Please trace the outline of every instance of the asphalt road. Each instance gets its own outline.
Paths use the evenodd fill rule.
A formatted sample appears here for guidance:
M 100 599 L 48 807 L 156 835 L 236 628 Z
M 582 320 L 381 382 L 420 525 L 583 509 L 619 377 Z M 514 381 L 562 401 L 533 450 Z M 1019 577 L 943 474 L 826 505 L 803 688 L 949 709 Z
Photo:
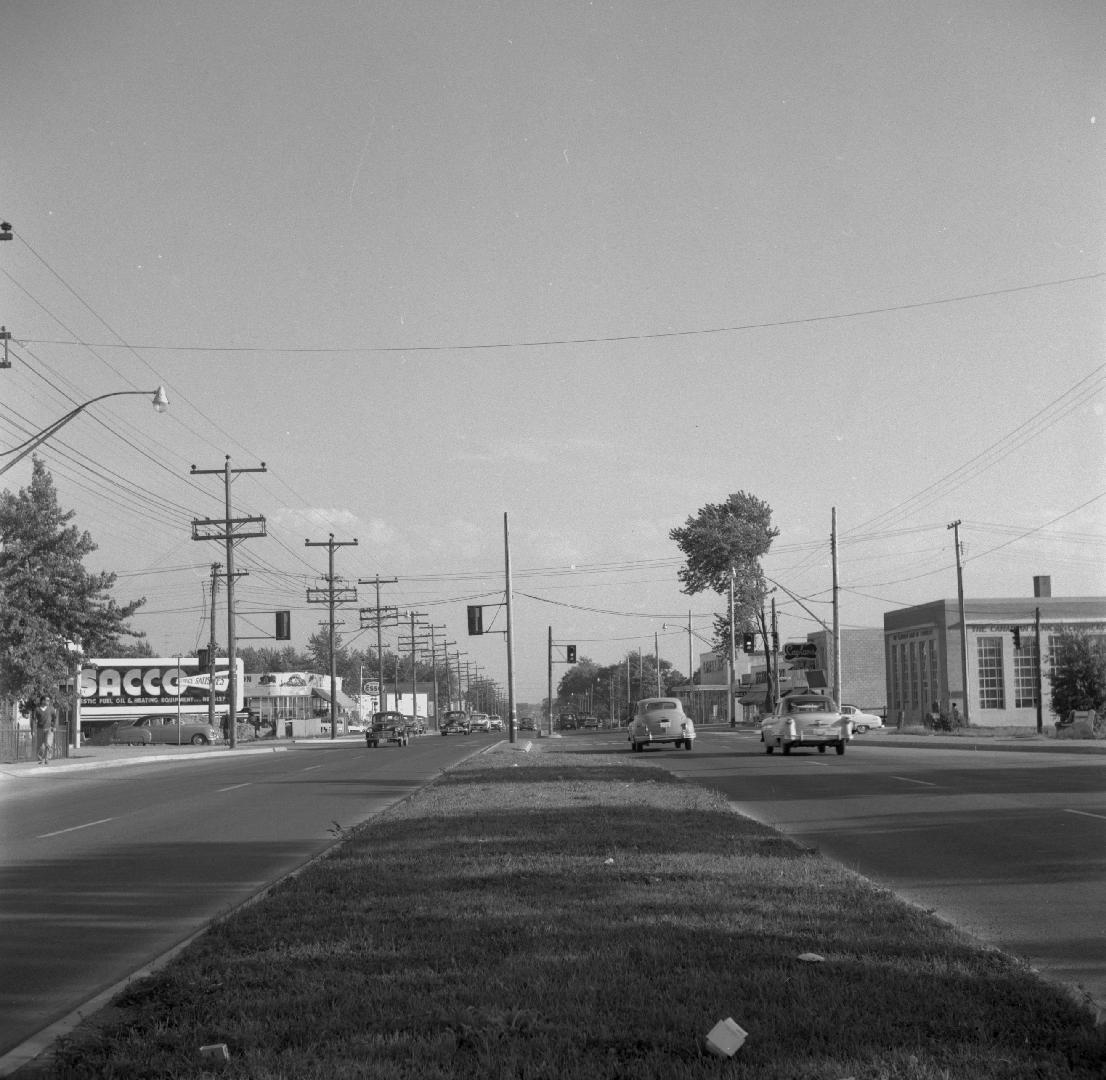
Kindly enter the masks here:
M 738 811 L 778 829 L 983 940 L 1024 959 L 1046 975 L 1085 992 L 1106 1010 L 1106 922 L 1102 914 L 1106 891 L 1106 756 L 1079 752 L 972 750 L 894 746 L 895 737 L 873 733 L 855 738 L 844 756 L 798 748 L 790 756 L 766 755 L 755 731 L 701 731 L 692 753 L 658 747 L 634 758 L 722 791 Z M 626 747 L 622 733 L 602 733 L 612 749 Z
M 275 752 L 232 754 L 217 750 L 175 761 L 89 770 L 62 765 L 0 782 L 0 967 L 0 1075 L 6 1074 L 3 1055 L 23 1043 L 30 1051 L 53 1040 L 64 1017 L 193 936 L 211 921 L 332 846 L 339 828 L 350 828 L 411 793 L 461 758 L 495 742 L 497 735 L 450 739 L 428 736 L 411 740 L 409 746 L 368 750 L 360 740 L 302 744 Z

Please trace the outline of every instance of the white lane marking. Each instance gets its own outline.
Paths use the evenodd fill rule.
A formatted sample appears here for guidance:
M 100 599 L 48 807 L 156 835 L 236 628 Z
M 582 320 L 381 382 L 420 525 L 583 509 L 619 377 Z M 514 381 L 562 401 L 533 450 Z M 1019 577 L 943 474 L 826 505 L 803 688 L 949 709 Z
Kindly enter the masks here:
M 115 819 L 110 818 L 100 819 L 79 825 L 39 835 L 36 839 L 48 838 L 83 829 L 108 822 Z
M 301 771 L 310 771 L 324 767 L 321 765 L 315 765 L 306 767 Z
M 910 778 L 898 776 L 893 776 L 890 778 L 924 786 L 931 786 L 935 787 L 939 785 L 933 783 Z
M 225 787 L 221 789 L 217 789 L 216 793 L 222 793 L 241 788 L 252 785 L 248 782 Z
M 1077 810 L 1071 809 L 1065 809 L 1064 812 L 1082 816 L 1086 816 L 1102 820 L 1106 820 L 1106 815 L 1099 814 Z

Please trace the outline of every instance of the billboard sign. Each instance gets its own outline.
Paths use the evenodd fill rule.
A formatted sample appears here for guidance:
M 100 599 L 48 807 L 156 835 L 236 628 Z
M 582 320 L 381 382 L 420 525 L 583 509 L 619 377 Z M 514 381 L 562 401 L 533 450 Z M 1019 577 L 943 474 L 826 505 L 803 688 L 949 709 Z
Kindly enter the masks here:
M 154 712 L 195 713 L 208 711 L 212 675 L 202 671 L 196 657 L 143 657 L 138 658 L 88 659 L 82 666 L 79 685 L 82 715 L 89 720 L 140 716 Z M 217 658 L 214 680 L 216 710 L 226 713 L 228 704 L 229 675 L 227 658 Z M 244 665 L 240 657 L 236 662 L 236 712 L 243 708 Z

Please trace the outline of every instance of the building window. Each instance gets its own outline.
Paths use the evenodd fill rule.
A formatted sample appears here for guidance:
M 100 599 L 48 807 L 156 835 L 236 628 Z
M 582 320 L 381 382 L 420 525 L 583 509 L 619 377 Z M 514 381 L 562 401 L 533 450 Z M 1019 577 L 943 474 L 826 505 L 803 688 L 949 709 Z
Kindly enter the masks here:
M 918 655 L 917 642 L 911 641 L 909 647 L 909 702 L 912 709 L 918 709 L 919 703 Z
M 1036 641 L 1026 641 L 1024 635 L 1021 649 L 1014 652 L 1015 708 L 1037 707 L 1039 698 L 1037 655 Z
M 982 709 L 1005 709 L 1005 704 L 1003 660 L 1002 650 L 1003 646 L 1003 637 L 978 637 L 977 642 L 977 654 L 979 674 L 979 704 Z
M 941 694 L 940 672 L 940 668 L 938 656 L 938 644 L 935 638 L 931 643 L 930 652 L 931 676 L 931 685 L 933 689 L 934 703 L 941 704 L 938 700 Z

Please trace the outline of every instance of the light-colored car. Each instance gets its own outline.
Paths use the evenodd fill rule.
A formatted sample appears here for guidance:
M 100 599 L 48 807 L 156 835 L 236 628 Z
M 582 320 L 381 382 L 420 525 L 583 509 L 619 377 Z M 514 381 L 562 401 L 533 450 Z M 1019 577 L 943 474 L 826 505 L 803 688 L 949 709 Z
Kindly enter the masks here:
M 764 720 L 761 730 L 761 738 L 769 755 L 778 748 L 786 755 L 796 746 L 816 746 L 823 754 L 828 746 L 833 746 L 837 754 L 844 754 L 847 742 L 852 738 L 852 722 L 840 713 L 832 698 L 825 695 L 807 692 L 797 692 L 785 695 L 778 703 L 773 713 Z
M 691 751 L 696 734 L 693 721 L 684 713 L 680 699 L 668 697 L 655 697 L 640 700 L 636 703 L 634 715 L 629 725 L 628 736 L 633 751 L 642 751 L 646 746 L 671 744 L 678 749 L 682 747 Z
M 475 712 L 471 714 L 469 721 L 470 725 L 470 730 L 474 732 L 487 732 L 491 731 L 491 718 L 488 714 L 481 712 Z
M 152 743 L 156 745 L 209 745 L 222 743 L 224 739 L 221 728 L 211 726 L 206 715 L 184 714 L 179 718 L 174 714 L 147 715 L 135 721 L 134 727 L 147 729 L 150 733 Z
M 880 729 L 885 726 L 882 718 L 878 715 L 866 712 L 854 706 L 843 704 L 840 708 L 840 713 L 849 719 L 852 724 L 853 731 L 857 733 L 863 733 L 871 729 Z
M 582 727 L 586 730 L 598 730 L 600 726 L 599 718 L 592 716 L 584 716 L 582 723 Z

